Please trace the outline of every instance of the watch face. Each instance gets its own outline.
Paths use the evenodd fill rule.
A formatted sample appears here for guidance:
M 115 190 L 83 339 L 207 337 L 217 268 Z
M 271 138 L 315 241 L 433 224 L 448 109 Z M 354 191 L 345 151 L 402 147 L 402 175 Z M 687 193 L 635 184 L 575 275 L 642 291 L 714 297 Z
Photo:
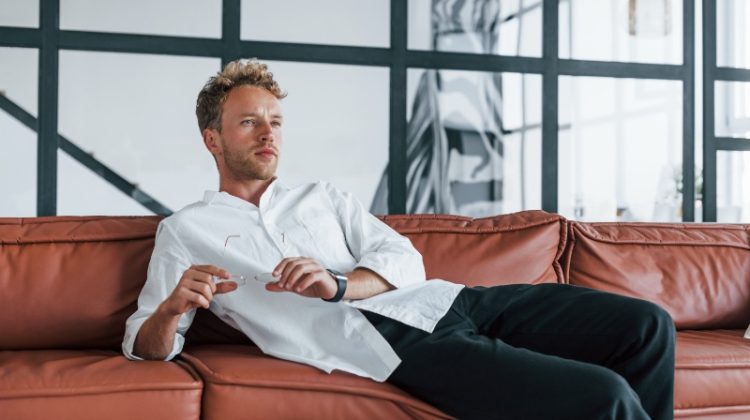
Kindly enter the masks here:
M 326 269 L 331 275 L 337 279 L 340 279 L 345 281 L 348 280 L 346 276 L 342 273 L 338 271 L 331 269 Z

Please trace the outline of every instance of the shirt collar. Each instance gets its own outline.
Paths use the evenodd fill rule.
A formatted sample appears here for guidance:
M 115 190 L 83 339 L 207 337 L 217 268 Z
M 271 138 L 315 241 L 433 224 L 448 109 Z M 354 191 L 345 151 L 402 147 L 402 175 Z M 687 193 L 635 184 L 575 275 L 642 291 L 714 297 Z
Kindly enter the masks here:
M 203 202 L 207 204 L 220 204 L 238 208 L 257 209 L 255 205 L 241 198 L 232 195 L 224 191 L 206 190 L 204 194 Z M 261 196 L 259 204 L 261 209 L 267 206 L 275 194 L 277 189 L 281 187 L 276 177 L 269 185 Z

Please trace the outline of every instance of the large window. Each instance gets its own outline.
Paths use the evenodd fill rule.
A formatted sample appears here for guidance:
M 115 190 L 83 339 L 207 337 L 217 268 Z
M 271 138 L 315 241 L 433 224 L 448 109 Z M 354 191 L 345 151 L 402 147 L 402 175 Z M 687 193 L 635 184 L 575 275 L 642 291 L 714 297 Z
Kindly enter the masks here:
M 480 216 L 539 208 L 579 220 L 714 221 L 750 222 L 749 166 L 750 136 L 750 44 L 743 24 L 750 19 L 750 6 L 741 0 L 381 0 L 365 2 L 285 0 L 271 3 L 254 0 L 156 0 L 83 2 L 78 0 L 8 1 L 0 5 L 0 122 L 2 144 L 0 191 L 13 199 L 0 204 L 0 216 L 71 214 L 166 214 L 200 198 L 203 189 L 216 189 L 217 177 L 210 155 L 204 148 L 192 114 L 196 94 L 206 79 L 231 59 L 253 56 L 268 62 L 289 96 L 283 102 L 288 117 L 279 174 L 287 185 L 325 179 L 354 194 L 375 213 L 435 212 Z

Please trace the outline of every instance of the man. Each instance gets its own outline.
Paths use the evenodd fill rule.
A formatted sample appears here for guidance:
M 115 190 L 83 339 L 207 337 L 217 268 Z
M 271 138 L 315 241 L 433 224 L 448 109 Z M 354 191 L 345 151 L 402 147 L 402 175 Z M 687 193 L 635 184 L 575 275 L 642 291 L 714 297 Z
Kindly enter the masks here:
M 674 353 L 674 327 L 667 312 L 648 302 L 566 285 L 514 285 L 472 289 L 438 279 L 426 281 L 422 258 L 409 242 L 370 214 L 357 200 L 323 182 L 287 189 L 274 177 L 282 146 L 283 117 L 279 100 L 285 96 L 265 65 L 254 60 L 230 62 L 216 77 L 212 77 L 199 94 L 196 111 L 204 144 L 215 159 L 220 176 L 219 192 L 207 191 L 204 198 L 160 222 L 146 281 L 135 312 L 128 320 L 122 349 L 129 358 L 169 360 L 179 353 L 197 307 L 208 308 L 220 318 L 249 336 L 265 354 L 311 365 L 328 372 L 336 369 L 391 383 L 459 418 L 653 418 L 664 419 L 672 417 Z M 242 288 L 232 279 L 247 282 Z

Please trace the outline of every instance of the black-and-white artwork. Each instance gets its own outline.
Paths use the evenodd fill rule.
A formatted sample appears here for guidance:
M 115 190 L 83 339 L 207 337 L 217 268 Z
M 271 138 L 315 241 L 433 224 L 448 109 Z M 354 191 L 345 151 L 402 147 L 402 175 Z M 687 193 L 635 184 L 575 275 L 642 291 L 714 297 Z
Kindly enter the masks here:
M 504 159 L 502 102 L 503 90 L 501 74 L 466 71 L 430 70 L 421 73 L 407 130 L 407 213 L 443 213 L 482 216 L 503 212 Z M 501 22 L 501 2 L 490 0 L 433 0 L 431 11 L 432 48 L 437 51 L 457 51 L 484 54 L 496 54 Z M 373 213 L 387 213 L 387 171 L 385 171 L 370 208 Z

